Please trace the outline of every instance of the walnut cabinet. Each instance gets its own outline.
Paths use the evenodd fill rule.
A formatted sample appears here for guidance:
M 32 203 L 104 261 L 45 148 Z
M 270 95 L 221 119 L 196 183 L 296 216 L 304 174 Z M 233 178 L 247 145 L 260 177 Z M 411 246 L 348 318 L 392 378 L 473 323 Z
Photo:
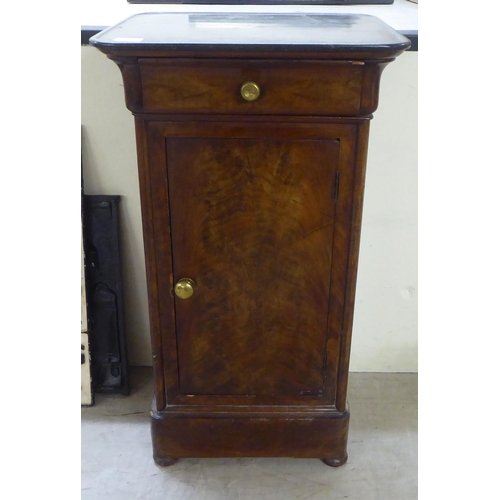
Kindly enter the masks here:
M 408 40 L 374 17 L 353 15 L 165 14 L 138 14 L 95 36 L 90 42 L 119 65 L 124 81 L 126 105 L 135 116 L 155 383 L 152 423 L 153 456 L 159 465 L 169 465 L 184 457 L 287 457 L 318 458 L 335 467 L 347 460 L 348 409 L 347 384 L 369 123 L 377 106 L 380 75 L 386 65 L 409 46 Z

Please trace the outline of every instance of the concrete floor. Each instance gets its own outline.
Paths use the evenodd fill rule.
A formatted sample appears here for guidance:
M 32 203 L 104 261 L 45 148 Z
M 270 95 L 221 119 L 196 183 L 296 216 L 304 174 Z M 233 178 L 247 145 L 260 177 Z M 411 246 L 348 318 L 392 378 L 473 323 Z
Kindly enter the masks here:
M 131 375 L 132 394 L 128 397 L 98 394 L 95 398 L 95 406 L 82 408 L 82 500 L 96 499 L 193 500 L 380 500 L 417 500 L 417 374 L 350 373 L 349 398 L 351 413 L 347 463 L 339 468 L 332 468 L 315 459 L 184 459 L 169 468 L 160 468 L 153 463 L 150 436 L 149 415 L 152 393 L 152 370 L 148 368 L 133 368 Z

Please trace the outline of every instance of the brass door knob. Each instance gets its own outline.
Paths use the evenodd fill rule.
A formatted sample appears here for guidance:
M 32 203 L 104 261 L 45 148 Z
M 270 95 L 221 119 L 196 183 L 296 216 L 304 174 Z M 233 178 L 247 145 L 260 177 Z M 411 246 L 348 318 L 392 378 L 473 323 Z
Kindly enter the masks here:
M 243 98 L 247 101 L 255 101 L 260 95 L 260 89 L 258 85 L 256 83 L 252 82 L 245 82 L 241 87 L 240 91 Z
M 187 299 L 191 297 L 194 293 L 195 287 L 195 282 L 188 278 L 182 278 L 175 284 L 174 291 L 177 297 L 181 299 Z

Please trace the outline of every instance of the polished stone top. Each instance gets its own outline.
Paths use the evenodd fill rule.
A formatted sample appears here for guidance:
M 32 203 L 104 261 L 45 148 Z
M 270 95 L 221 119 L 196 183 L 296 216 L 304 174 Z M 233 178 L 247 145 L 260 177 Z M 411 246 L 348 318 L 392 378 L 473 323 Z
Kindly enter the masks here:
M 171 13 L 159 12 L 137 14 L 99 33 L 90 39 L 91 44 L 102 49 L 108 48 L 129 50 L 133 48 L 141 50 L 155 49 L 168 50 L 198 49 L 209 50 L 288 50 L 293 51 L 304 50 L 355 51 L 368 49 L 372 52 L 392 50 L 405 50 L 411 43 L 403 36 L 376 17 L 362 14 L 292 14 L 238 13 Z

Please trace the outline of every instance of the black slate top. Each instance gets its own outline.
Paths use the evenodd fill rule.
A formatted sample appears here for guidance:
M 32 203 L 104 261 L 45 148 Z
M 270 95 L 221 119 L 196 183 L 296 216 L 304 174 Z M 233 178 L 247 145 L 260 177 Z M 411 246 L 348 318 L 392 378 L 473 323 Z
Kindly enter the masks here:
M 373 52 L 388 50 L 404 50 L 410 46 L 409 40 L 376 17 L 360 14 L 280 14 L 250 13 L 246 14 L 228 13 L 169 13 L 160 12 L 137 14 L 112 27 L 106 29 L 90 39 L 90 44 L 99 48 L 128 49 L 151 49 L 174 50 L 204 48 L 231 50 L 265 50 L 282 49 L 295 51 L 321 49 L 345 51 L 352 51 L 368 49 Z

